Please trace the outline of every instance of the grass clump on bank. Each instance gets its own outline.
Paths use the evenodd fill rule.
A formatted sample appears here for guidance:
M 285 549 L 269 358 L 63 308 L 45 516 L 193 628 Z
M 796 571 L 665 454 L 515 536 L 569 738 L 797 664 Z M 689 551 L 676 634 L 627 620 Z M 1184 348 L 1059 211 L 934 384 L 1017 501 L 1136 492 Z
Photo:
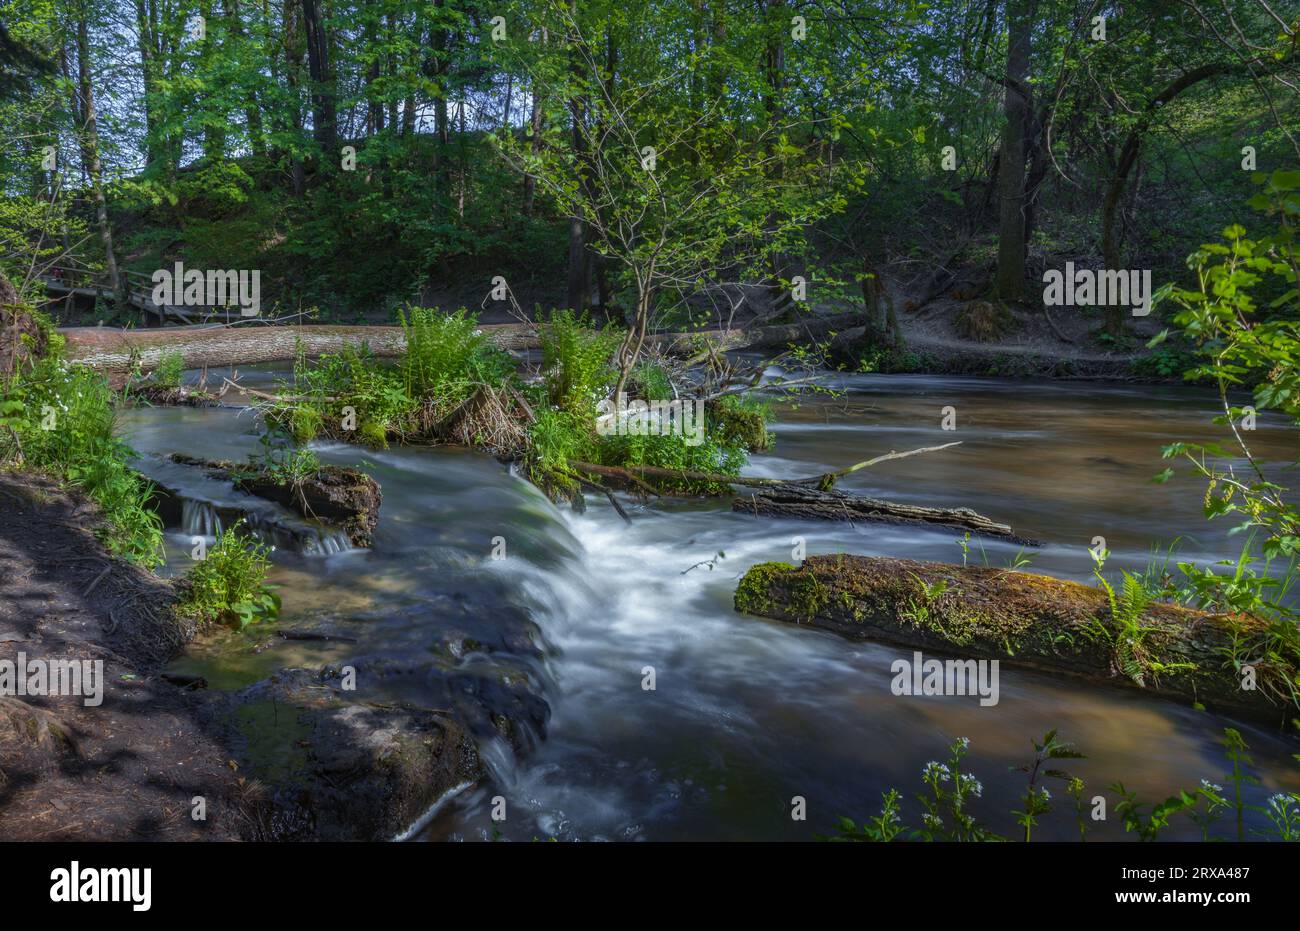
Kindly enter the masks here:
M 88 495 L 101 507 L 106 523 L 98 535 L 110 552 L 151 569 L 162 562 L 162 522 L 148 505 L 152 484 L 128 465 L 135 453 L 115 435 L 116 420 L 111 390 L 102 376 L 83 366 L 70 364 L 60 357 L 61 341 L 52 333 L 43 343 L 44 353 L 16 364 L 0 386 L 0 464 L 46 472 Z M 48 323 L 32 311 L 24 311 L 48 328 Z
M 244 532 L 239 523 L 218 535 L 216 543 L 186 574 L 177 585 L 181 595 L 171 609 L 179 616 L 203 626 L 214 623 L 222 623 L 240 629 L 253 622 L 274 619 L 280 612 L 280 597 L 264 583 L 270 563 L 268 548 Z
M 721 413 L 709 414 L 709 405 L 678 392 L 664 367 L 645 361 L 634 369 L 626 388 L 637 401 L 676 401 L 689 408 L 692 415 L 702 418 L 694 435 L 666 424 L 655 425 L 640 421 L 635 414 L 616 424 L 618 399 L 602 408 L 619 377 L 612 360 L 622 334 L 613 328 L 593 329 L 585 318 L 559 310 L 540 328 L 543 385 L 534 391 L 543 400 L 529 435 L 528 472 L 533 481 L 557 496 L 570 496 L 579 491 L 582 483 L 571 462 L 618 468 L 644 466 L 736 476 L 748 459 L 744 437 L 718 429 L 725 412 L 743 410 L 739 403 L 714 408 Z M 702 493 L 720 491 L 709 482 L 657 480 L 663 490 Z

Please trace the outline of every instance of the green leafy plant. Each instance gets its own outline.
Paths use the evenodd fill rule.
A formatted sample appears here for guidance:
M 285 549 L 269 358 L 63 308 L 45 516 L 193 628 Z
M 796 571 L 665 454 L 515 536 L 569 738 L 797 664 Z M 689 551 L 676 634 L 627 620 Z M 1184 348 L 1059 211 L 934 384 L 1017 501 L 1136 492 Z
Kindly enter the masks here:
M 54 355 L 47 355 L 25 371 L 13 374 L 0 397 L 0 461 L 12 461 L 55 475 L 94 499 L 103 510 L 106 526 L 99 536 L 110 551 L 149 568 L 162 562 L 162 523 L 149 504 L 153 485 L 128 465 L 136 454 L 116 436 L 116 420 L 111 391 L 103 377 L 84 366 L 69 364 Z
M 172 609 L 180 616 L 202 623 L 223 623 L 240 629 L 256 621 L 271 620 L 278 616 L 281 604 L 279 596 L 265 582 L 270 562 L 268 548 L 243 531 L 241 522 L 223 531 L 203 558 L 188 571 L 179 584 L 181 594 Z

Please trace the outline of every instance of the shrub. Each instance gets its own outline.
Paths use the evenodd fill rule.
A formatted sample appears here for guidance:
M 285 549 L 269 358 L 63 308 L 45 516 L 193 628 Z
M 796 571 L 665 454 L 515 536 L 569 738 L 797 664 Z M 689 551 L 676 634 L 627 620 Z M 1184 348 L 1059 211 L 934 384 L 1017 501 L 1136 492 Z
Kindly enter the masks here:
M 180 616 L 204 624 L 218 622 L 241 628 L 254 621 L 273 619 L 279 614 L 280 598 L 265 583 L 269 560 L 267 548 L 242 531 L 240 523 L 218 535 L 216 544 L 207 552 L 206 557 L 192 567 L 178 585 L 182 594 L 172 609 Z
M 769 402 L 743 395 L 727 395 L 708 405 L 711 432 L 724 444 L 740 447 L 750 452 L 758 452 L 770 449 L 773 439 L 766 426 L 775 419 Z
M 435 309 L 412 307 L 408 312 L 398 309 L 398 319 L 405 332 L 406 352 L 401 364 L 401 371 L 408 397 L 422 401 L 431 399 L 440 410 L 449 410 L 466 399 L 480 385 L 498 385 L 513 378 L 515 365 L 509 354 L 495 346 L 478 326 L 478 320 L 463 308 L 448 316 Z
M 964 338 L 978 342 L 990 342 L 1001 338 L 1006 335 L 1013 329 L 1015 321 L 1010 311 L 1000 302 L 977 301 L 966 304 L 956 315 L 955 326 L 958 333 Z
M 160 388 L 178 388 L 181 384 L 184 367 L 184 354 L 179 351 L 170 351 L 163 354 L 157 366 L 152 374 L 152 382 Z
M 543 374 L 547 388 L 548 401 L 552 406 L 572 413 L 594 415 L 595 407 L 614 383 L 617 375 L 611 365 L 611 358 L 619 342 L 619 335 L 613 328 L 593 329 L 585 315 L 575 315 L 570 309 L 553 311 L 549 321 L 540 328 Z

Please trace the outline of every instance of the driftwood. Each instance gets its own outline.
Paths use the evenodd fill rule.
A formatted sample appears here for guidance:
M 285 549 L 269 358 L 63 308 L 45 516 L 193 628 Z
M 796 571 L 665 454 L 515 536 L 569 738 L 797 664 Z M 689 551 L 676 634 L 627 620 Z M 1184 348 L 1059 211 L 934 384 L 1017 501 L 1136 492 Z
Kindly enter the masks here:
M 681 470 L 645 465 L 636 465 L 624 467 L 606 466 L 571 460 L 570 467 L 579 471 L 632 482 L 633 484 L 646 485 L 644 481 L 647 477 L 679 481 L 700 482 L 722 485 L 737 485 L 759 487 L 779 487 L 791 484 L 815 484 L 823 490 L 831 490 L 836 479 L 882 462 L 945 449 L 959 445 L 961 440 L 933 447 L 924 447 L 900 453 L 893 451 L 836 471 L 798 479 L 778 479 L 730 475 L 689 470 Z
M 1295 681 L 1297 670 L 1293 663 L 1266 661 L 1268 625 L 1254 617 L 1221 615 L 1158 602 L 1147 605 L 1133 627 L 1112 616 L 1106 594 L 1097 588 L 1036 574 L 1001 569 L 850 555 L 809 556 L 799 568 L 779 563 L 753 565 L 736 587 L 735 608 L 745 613 L 817 627 L 857 640 L 873 640 L 965 659 L 987 658 L 1014 665 L 1132 688 L 1280 726 L 1296 714 L 1287 683 Z M 1234 661 L 1255 665 L 1257 680 L 1251 688 Z
M 939 525 L 966 532 L 1002 538 L 1028 545 L 1039 545 L 1034 541 L 1017 536 L 1010 526 L 996 522 L 968 508 L 935 508 L 897 503 L 834 490 L 836 479 L 880 463 L 958 446 L 958 442 L 900 452 L 893 451 L 836 471 L 795 479 L 785 479 L 739 476 L 639 465 L 620 468 L 570 460 L 569 466 L 573 471 L 607 479 L 626 489 L 640 493 L 657 495 L 661 492 L 649 481 L 654 479 L 682 483 L 705 483 L 717 486 L 740 486 L 756 489 L 734 498 L 732 506 L 736 512 L 796 518 Z
M 127 330 L 103 327 L 64 328 L 66 357 L 110 374 L 127 373 L 138 364 L 142 373 L 154 369 L 167 353 L 182 352 L 184 368 L 219 367 L 294 360 L 299 347 L 308 358 L 341 351 L 365 343 L 377 357 L 398 357 L 405 352 L 404 331 L 396 326 L 272 325 L 248 324 L 175 327 Z M 708 342 L 715 351 L 779 348 L 820 338 L 861 321 L 859 313 L 813 317 L 795 324 L 749 328 L 720 329 L 647 335 L 646 343 L 664 352 L 687 357 L 699 354 L 701 342 Z M 540 348 L 535 324 L 488 324 L 481 327 L 499 347 L 509 350 L 528 350 Z
M 1009 525 L 998 523 L 968 508 L 936 508 L 897 503 L 833 490 L 825 491 L 794 483 L 784 483 L 755 490 L 734 500 L 732 510 L 739 512 L 790 518 L 881 522 L 899 524 L 925 524 L 949 527 L 959 531 L 1002 538 L 1026 545 L 1039 545 L 1038 541 L 1018 537 Z

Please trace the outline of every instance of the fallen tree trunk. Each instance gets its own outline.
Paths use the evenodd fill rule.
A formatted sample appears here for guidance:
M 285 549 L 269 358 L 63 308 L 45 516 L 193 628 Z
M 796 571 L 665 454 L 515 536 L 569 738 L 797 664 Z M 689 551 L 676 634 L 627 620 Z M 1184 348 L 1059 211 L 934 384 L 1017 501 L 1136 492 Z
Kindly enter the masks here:
M 1009 525 L 998 523 L 968 508 L 936 508 L 897 503 L 833 490 L 825 491 L 794 483 L 783 483 L 758 489 L 735 499 L 731 508 L 738 512 L 801 519 L 819 519 L 843 521 L 866 521 L 899 524 L 925 524 L 948 527 L 964 532 L 1002 538 L 1026 545 L 1038 545 L 1038 542 L 1017 536 Z
M 1017 536 L 1009 525 L 998 523 L 968 508 L 935 508 L 897 503 L 833 490 L 838 478 L 883 462 L 941 450 L 961 444 L 957 442 L 900 452 L 893 451 L 836 471 L 795 479 L 740 476 L 642 465 L 608 466 L 571 460 L 568 467 L 576 472 L 613 481 L 621 488 L 645 494 L 659 495 L 660 491 L 650 480 L 658 480 L 680 486 L 700 483 L 719 487 L 740 486 L 757 489 L 733 500 L 732 509 L 738 512 L 806 519 L 855 520 L 909 524 L 927 524 L 950 527 L 960 531 L 997 537 L 1028 545 L 1039 545 L 1036 541 Z
M 1105 592 L 1078 583 L 1011 570 L 842 555 L 809 556 L 799 568 L 777 562 L 755 565 L 742 577 L 735 594 L 735 608 L 745 613 L 817 627 L 857 640 L 875 640 L 917 649 L 928 648 L 960 658 L 981 658 L 1133 688 L 1282 726 L 1295 712 L 1288 685 L 1298 674 L 1293 658 L 1283 669 L 1262 659 L 1268 631 L 1264 622 L 1253 617 L 1217 615 L 1164 603 L 1150 603 L 1131 624 L 1113 616 Z M 1257 660 L 1251 688 L 1237 665 Z
M 63 328 L 66 358 L 114 375 L 132 371 L 138 363 L 141 372 L 153 370 L 167 353 L 182 352 L 184 368 L 218 367 L 292 361 L 300 348 L 309 359 L 366 343 L 377 357 L 398 357 L 406 351 L 403 329 L 390 326 L 274 325 L 193 326 L 126 330 L 103 327 Z M 818 339 L 860 320 L 859 313 L 814 318 L 795 324 L 754 328 L 654 334 L 647 337 L 647 343 L 672 354 L 690 356 L 698 353 L 702 342 L 712 343 L 715 351 L 782 348 L 792 343 Z M 494 324 L 481 327 L 499 347 L 509 350 L 537 349 L 540 345 L 535 324 Z

